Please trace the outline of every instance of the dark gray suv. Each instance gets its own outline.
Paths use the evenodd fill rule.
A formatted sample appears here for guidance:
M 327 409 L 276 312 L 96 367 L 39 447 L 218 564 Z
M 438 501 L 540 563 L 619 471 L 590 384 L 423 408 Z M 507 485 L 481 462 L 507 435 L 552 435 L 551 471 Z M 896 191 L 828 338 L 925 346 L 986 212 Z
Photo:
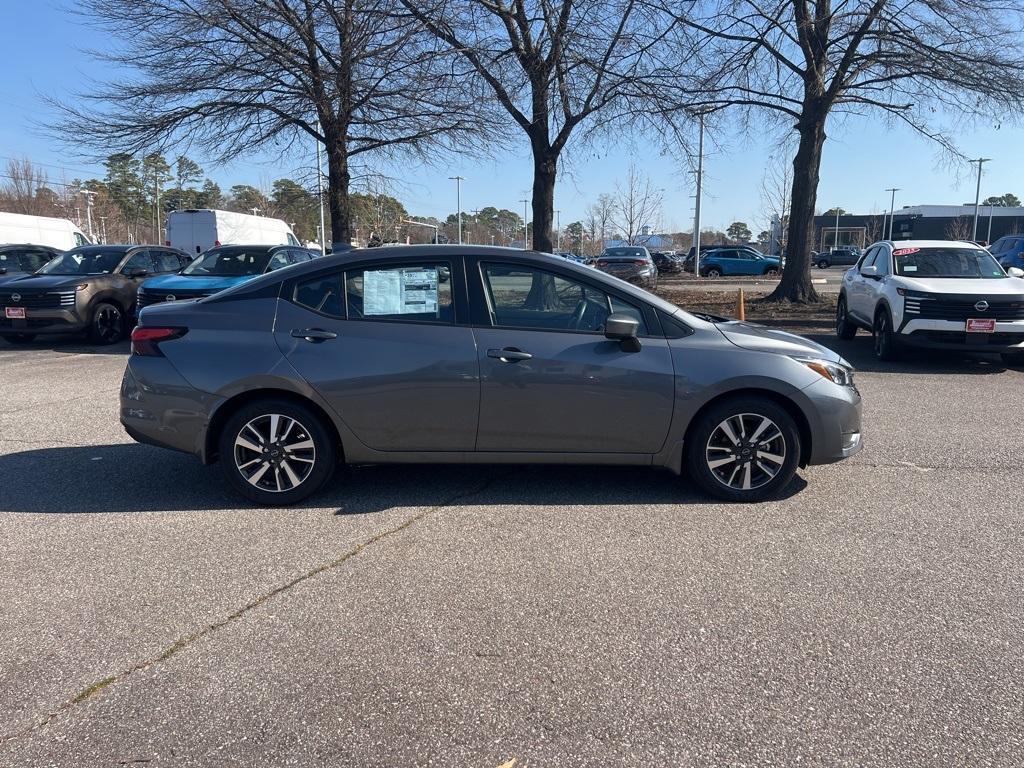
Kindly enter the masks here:
M 358 250 L 283 269 L 198 301 L 156 304 L 142 309 L 121 391 L 121 423 L 135 440 L 193 453 L 206 463 L 219 459 L 230 484 L 259 504 L 289 504 L 310 495 L 327 481 L 338 463 L 430 462 L 611 464 L 665 467 L 677 473 L 685 469 L 707 491 L 729 500 L 760 500 L 777 494 L 790 482 L 798 466 L 835 462 L 860 450 L 860 401 L 850 366 L 832 351 L 795 335 L 685 311 L 624 281 L 550 255 L 499 248 L 431 245 Z
M 176 272 L 189 263 L 189 256 L 178 250 L 154 245 L 95 245 L 75 248 L 54 258 L 35 273 L 0 285 L 0 335 L 12 343 L 30 342 L 39 334 L 70 333 L 85 332 L 92 343 L 111 344 L 125 337 L 130 330 L 139 284 L 148 277 Z

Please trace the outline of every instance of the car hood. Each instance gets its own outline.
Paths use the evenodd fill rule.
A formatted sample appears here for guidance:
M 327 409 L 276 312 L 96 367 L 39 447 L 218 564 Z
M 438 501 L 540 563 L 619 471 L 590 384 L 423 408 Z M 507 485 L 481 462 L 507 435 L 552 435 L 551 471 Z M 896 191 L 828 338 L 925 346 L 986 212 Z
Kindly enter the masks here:
M 142 289 L 179 290 L 184 290 L 210 292 L 217 292 L 254 279 L 258 275 L 242 276 L 198 276 L 174 274 L 147 279 L 142 285 Z
M 930 293 L 984 295 L 1019 295 L 1024 294 L 1024 279 L 1011 277 L 990 279 L 921 278 L 912 278 L 900 275 L 898 284 L 910 290 L 916 290 Z
M 19 272 L 9 272 L 0 274 L 0 286 L 28 276 L 32 273 L 17 271 Z
M 787 355 L 813 357 L 840 363 L 852 368 L 839 354 L 828 348 L 801 336 L 765 326 L 740 321 L 716 322 L 716 327 L 732 344 L 743 349 Z
M 7 289 L 30 290 L 34 291 L 41 290 L 50 290 L 73 287 L 86 281 L 93 280 L 99 277 L 106 278 L 110 275 L 26 275 L 2 284 Z

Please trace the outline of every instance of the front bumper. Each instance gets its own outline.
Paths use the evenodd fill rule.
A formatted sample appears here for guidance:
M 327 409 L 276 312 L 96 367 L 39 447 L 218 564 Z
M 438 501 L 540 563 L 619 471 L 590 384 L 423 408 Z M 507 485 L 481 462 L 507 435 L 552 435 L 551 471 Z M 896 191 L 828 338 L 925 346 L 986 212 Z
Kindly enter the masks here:
M 993 333 L 966 333 L 964 321 L 956 321 L 925 319 L 914 319 L 905 322 L 899 331 L 898 338 L 901 343 L 907 346 L 922 348 L 996 353 L 1003 352 L 1024 352 L 1024 321 L 997 321 Z
M 0 312 L 0 335 L 9 334 L 43 334 L 76 333 L 84 331 L 89 324 L 73 307 L 65 309 L 30 309 L 26 311 L 27 317 L 23 319 L 8 319 Z
M 811 414 L 808 419 L 811 432 L 811 452 L 807 464 L 824 464 L 837 462 L 858 453 L 863 447 L 861 427 L 861 396 L 855 388 L 840 386 L 823 379 L 803 389 L 803 394 L 810 400 Z

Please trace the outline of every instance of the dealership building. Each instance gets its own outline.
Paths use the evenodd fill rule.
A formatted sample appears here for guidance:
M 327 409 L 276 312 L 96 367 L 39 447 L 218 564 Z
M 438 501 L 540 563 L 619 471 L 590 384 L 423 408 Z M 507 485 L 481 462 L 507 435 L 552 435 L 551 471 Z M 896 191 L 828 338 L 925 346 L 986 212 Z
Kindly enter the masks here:
M 976 240 L 988 243 L 1008 234 L 1024 234 L 1024 207 L 1012 207 L 980 206 L 978 212 L 977 235 L 973 236 L 975 207 L 971 205 L 936 205 L 908 206 L 896 210 L 892 218 L 892 239 Z M 875 241 L 889 238 L 890 225 L 888 212 L 862 215 L 843 214 L 838 217 L 821 215 L 814 218 L 815 236 L 814 250 L 825 250 L 836 245 L 855 245 L 862 248 Z

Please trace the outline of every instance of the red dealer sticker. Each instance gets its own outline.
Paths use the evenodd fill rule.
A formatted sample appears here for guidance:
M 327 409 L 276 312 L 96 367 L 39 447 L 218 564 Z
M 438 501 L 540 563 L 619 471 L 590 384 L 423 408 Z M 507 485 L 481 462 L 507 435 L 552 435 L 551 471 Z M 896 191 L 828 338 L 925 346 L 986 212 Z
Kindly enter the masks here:
M 901 249 L 893 250 L 893 256 L 902 256 L 912 254 L 918 252 L 921 248 L 905 248 Z

